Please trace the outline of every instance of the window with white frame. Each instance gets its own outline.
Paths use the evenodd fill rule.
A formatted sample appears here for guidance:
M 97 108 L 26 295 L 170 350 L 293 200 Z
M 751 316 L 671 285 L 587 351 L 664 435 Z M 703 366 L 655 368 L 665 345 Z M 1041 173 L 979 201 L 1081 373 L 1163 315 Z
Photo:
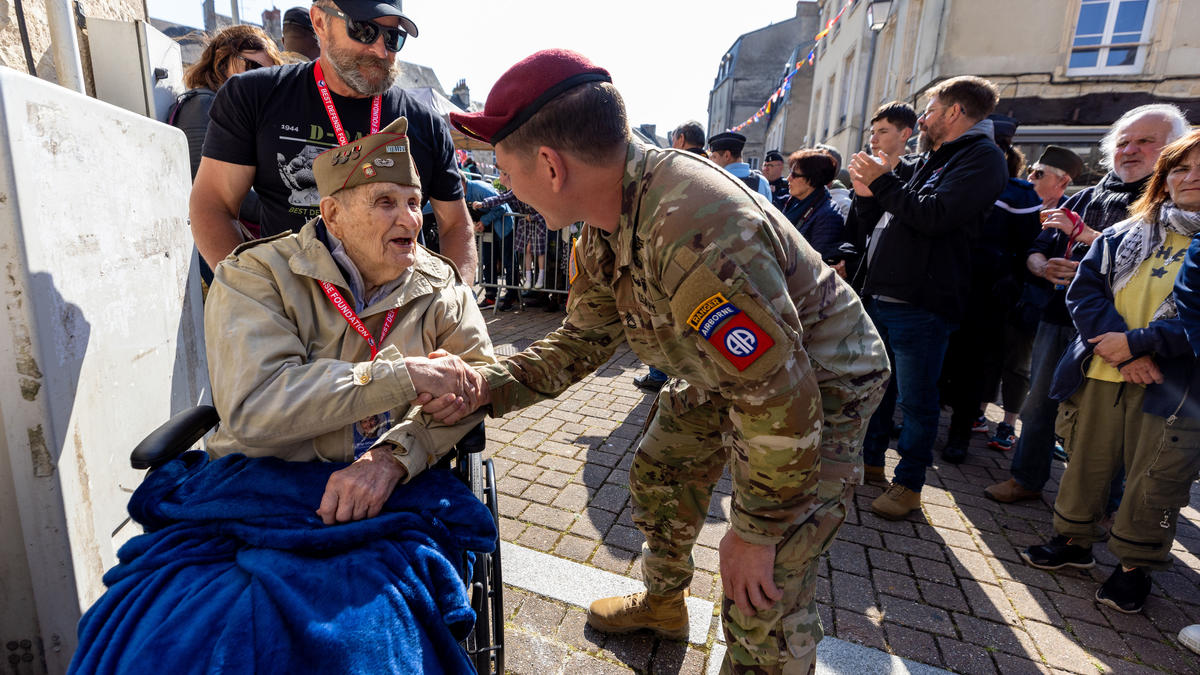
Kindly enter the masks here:
M 839 129 L 845 126 L 847 122 L 851 104 L 852 94 L 852 84 L 854 80 L 854 62 L 855 52 L 851 51 L 845 58 L 841 75 L 841 87 L 840 106 L 838 124 Z
M 1067 70 L 1068 75 L 1119 74 L 1136 74 L 1142 71 L 1148 46 L 1148 38 L 1155 0 L 1082 0 L 1076 24 Z

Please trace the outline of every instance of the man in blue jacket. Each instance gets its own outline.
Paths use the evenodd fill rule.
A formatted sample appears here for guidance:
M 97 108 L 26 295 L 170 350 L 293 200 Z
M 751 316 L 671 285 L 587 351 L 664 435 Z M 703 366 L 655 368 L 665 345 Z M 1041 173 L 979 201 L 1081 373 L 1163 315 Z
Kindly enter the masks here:
M 889 222 L 876 230 L 869 248 L 863 294 L 870 314 L 887 345 L 895 376 L 882 403 L 870 422 L 864 450 L 867 475 L 881 476 L 895 408 L 898 402 L 905 418 L 897 449 L 901 457 L 891 487 L 871 504 L 874 511 L 885 518 L 900 519 L 919 507 L 926 469 L 931 463 L 940 410 L 937 384 L 948 339 L 964 312 L 970 283 L 969 242 L 977 233 L 1009 178 L 1003 153 L 990 137 L 990 124 L 981 124 L 994 109 L 999 96 L 994 85 L 983 78 L 964 76 L 943 81 L 929 91 L 930 101 L 918 122 L 924 154 L 911 164 L 883 152 L 878 159 L 860 152 L 853 157 L 848 168 L 854 184 L 856 217 L 863 223 Z

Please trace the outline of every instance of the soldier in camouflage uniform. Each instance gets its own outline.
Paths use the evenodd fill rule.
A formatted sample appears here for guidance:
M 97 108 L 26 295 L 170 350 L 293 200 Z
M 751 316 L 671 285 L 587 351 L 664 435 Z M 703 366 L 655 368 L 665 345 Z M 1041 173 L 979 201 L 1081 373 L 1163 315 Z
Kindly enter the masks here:
M 521 353 L 479 371 L 486 383 L 478 402 L 491 404 L 495 417 L 557 395 L 607 361 L 624 340 L 642 360 L 673 376 L 663 390 L 636 453 L 629 477 L 635 521 L 645 536 L 642 573 L 648 592 L 596 601 L 589 612 L 589 624 L 616 633 L 645 628 L 679 639 L 687 635 L 685 595 L 694 571 L 690 552 L 706 515 L 713 488 L 728 462 L 733 479 L 731 527 L 720 547 L 727 672 L 812 672 L 822 632 L 814 600 L 817 558 L 835 537 L 863 471 L 861 448 L 866 424 L 883 393 L 890 370 L 882 342 L 853 291 L 821 259 L 777 210 L 737 179 L 695 154 L 646 146 L 629 139 L 622 101 L 604 71 L 573 52 L 547 49 L 520 62 L 497 81 L 482 113 L 452 115 L 452 122 L 465 133 L 495 144 L 498 165 L 509 174 L 515 191 L 545 215 L 552 230 L 579 219 L 587 222 L 573 254 L 567 316 L 561 328 Z M 561 150 L 541 146 L 527 135 L 556 127 L 555 119 L 587 125 L 582 146 L 565 139 Z M 609 138 L 603 134 L 605 105 L 614 111 Z M 590 206 L 614 216 L 607 223 Z

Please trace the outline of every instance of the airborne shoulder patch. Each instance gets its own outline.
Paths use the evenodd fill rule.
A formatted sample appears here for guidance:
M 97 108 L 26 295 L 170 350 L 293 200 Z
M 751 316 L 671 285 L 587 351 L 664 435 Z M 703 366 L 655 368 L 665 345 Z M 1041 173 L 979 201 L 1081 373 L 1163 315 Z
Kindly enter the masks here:
M 712 345 L 740 371 L 745 370 L 774 344 L 774 340 L 753 320 L 724 297 L 720 292 L 700 303 L 689 315 L 687 323 Z

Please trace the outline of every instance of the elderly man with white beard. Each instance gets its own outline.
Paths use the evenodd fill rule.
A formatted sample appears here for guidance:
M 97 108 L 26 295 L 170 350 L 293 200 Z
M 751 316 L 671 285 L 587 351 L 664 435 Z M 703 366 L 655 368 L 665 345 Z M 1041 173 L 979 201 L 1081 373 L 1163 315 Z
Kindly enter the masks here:
M 202 257 L 213 268 L 244 240 L 298 231 L 304 223 L 320 214 L 318 192 L 312 168 L 314 158 L 325 150 L 377 132 L 399 116 L 407 117 L 413 159 L 438 224 L 441 253 L 451 259 L 463 274 L 472 275 L 476 265 L 470 218 L 463 196 L 448 124 L 433 110 L 394 85 L 400 67 L 395 57 L 408 37 L 417 37 L 417 25 L 400 11 L 400 0 L 315 0 L 309 14 L 321 47 L 321 57 L 313 62 L 252 70 L 231 80 L 219 91 L 212 108 L 210 125 L 190 202 L 190 217 L 194 239 Z M 252 186 L 263 202 L 262 222 L 248 228 L 237 219 L 239 205 Z

